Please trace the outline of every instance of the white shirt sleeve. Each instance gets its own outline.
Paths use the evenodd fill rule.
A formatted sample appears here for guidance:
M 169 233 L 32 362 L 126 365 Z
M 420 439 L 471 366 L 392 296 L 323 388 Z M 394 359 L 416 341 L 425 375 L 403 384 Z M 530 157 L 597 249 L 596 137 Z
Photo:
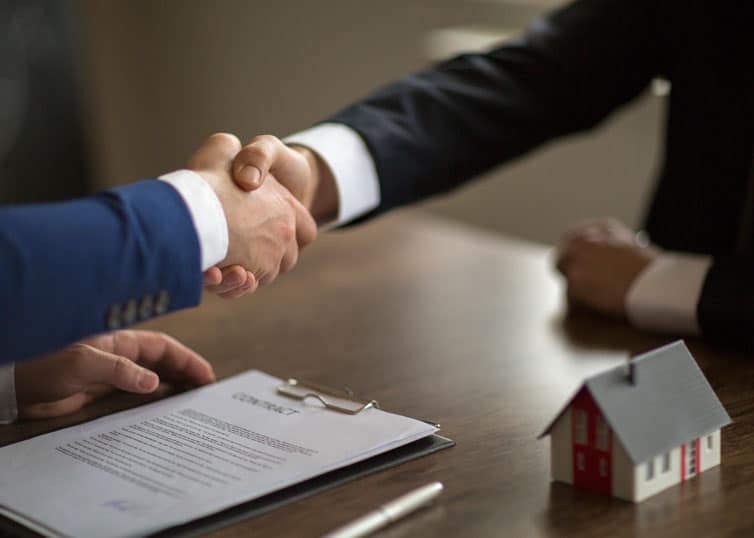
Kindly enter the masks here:
M 700 334 L 697 316 L 697 306 L 706 275 L 712 262 L 712 258 L 708 256 L 676 253 L 664 253 L 652 262 L 639 276 L 628 291 L 626 308 L 629 320 L 636 326 L 643 329 L 692 335 Z
M 14 422 L 17 417 L 17 406 L 15 388 L 14 364 L 0 366 L 0 424 L 8 424 Z
M 201 253 L 201 263 L 202 271 L 206 270 L 220 262 L 226 257 L 229 243 L 227 222 L 222 205 L 214 191 L 206 181 L 197 173 L 189 170 L 179 170 L 161 176 L 157 179 L 167 182 L 176 189 L 187 205 L 192 218 L 199 241 Z
M 327 225 L 329 227 L 344 224 L 376 208 L 380 202 L 380 188 L 375 163 L 363 139 L 352 129 L 342 124 L 326 123 L 292 135 L 284 139 L 285 144 L 294 144 L 306 147 L 318 155 L 327 164 L 335 179 L 339 201 L 336 221 Z

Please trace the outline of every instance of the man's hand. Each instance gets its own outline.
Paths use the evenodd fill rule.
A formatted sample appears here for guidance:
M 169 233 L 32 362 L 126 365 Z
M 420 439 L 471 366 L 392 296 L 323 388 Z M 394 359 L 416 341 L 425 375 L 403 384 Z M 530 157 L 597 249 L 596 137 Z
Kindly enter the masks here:
M 233 177 L 237 184 L 245 190 L 253 190 L 263 183 L 270 173 L 297 198 L 309 210 L 319 224 L 335 219 L 338 209 L 338 196 L 334 178 L 327 164 L 315 154 L 306 148 L 299 146 L 289 147 L 277 138 L 270 135 L 255 136 L 238 154 L 233 161 Z
M 193 387 L 215 382 L 215 376 L 212 368 L 207 361 L 169 336 L 161 333 L 129 330 L 115 332 L 90 338 L 70 346 L 61 351 L 15 365 L 15 382 L 19 416 L 23 418 L 43 418 L 59 416 L 77 411 L 91 402 L 117 389 L 138 393 L 150 393 L 157 389 L 161 379 L 182 387 Z
M 627 293 L 635 280 L 653 259 L 658 256 L 660 251 L 637 240 L 637 235 L 619 222 L 611 219 L 601 219 L 579 225 L 564 235 L 560 245 L 557 260 L 557 269 L 566 277 L 568 301 L 572 304 L 589 308 L 612 317 L 625 318 Z
M 273 177 L 301 203 L 320 224 L 334 219 L 338 211 L 338 195 L 334 178 L 329 168 L 323 160 L 306 148 L 299 146 L 289 147 L 272 135 L 262 135 L 255 138 L 235 156 L 232 167 L 234 181 L 241 188 L 247 191 L 253 191 L 261 188 L 269 177 Z M 226 267 L 222 272 L 216 267 L 205 273 L 205 285 L 211 290 L 220 292 L 221 296 L 232 297 L 242 295 L 254 287 L 244 279 L 242 266 Z M 299 239 L 299 249 L 304 246 Z
M 236 297 L 254 290 L 258 284 L 264 285 L 274 280 L 279 273 L 287 271 L 295 265 L 299 250 L 314 240 L 316 236 L 316 225 L 308 211 L 294 196 L 271 175 L 251 194 L 240 189 L 231 180 L 231 164 L 241 148 L 238 138 L 225 134 L 216 134 L 209 138 L 192 157 L 188 167 L 201 175 L 214 189 L 223 207 L 228 224 L 229 234 L 228 256 L 219 264 L 205 273 L 205 286 L 224 297 Z

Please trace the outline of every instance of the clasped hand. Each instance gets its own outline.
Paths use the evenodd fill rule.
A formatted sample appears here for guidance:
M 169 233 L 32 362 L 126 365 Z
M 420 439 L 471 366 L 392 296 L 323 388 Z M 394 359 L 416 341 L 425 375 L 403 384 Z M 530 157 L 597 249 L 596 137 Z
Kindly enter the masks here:
M 223 297 L 232 299 L 253 291 L 259 286 L 270 283 L 281 273 L 288 271 L 296 264 L 300 250 L 313 241 L 317 234 L 316 224 L 308 210 L 291 190 L 277 181 L 272 174 L 259 174 L 255 182 L 242 184 L 243 190 L 233 183 L 232 173 L 234 158 L 238 164 L 241 144 L 235 136 L 227 134 L 214 134 L 193 154 L 187 167 L 200 174 L 214 190 L 223 208 L 228 225 L 229 243 L 227 257 L 216 266 L 205 272 L 204 279 L 205 287 Z
M 637 240 L 637 234 L 615 219 L 599 219 L 579 224 L 564 235 L 557 253 L 557 268 L 566 280 L 568 301 L 571 305 L 588 309 L 610 317 L 625 318 L 627 298 L 630 289 L 640 274 L 660 253 L 660 249 Z
M 230 135 L 213 135 L 193 157 L 190 166 L 206 178 L 212 184 L 226 209 L 231 237 L 231 246 L 228 258 L 204 274 L 207 289 L 227 298 L 237 297 L 254 290 L 260 284 L 265 284 L 273 280 L 277 274 L 291 268 L 297 260 L 298 251 L 316 238 L 316 225 L 312 215 L 321 223 L 335 218 L 338 208 L 338 194 L 331 171 L 324 161 L 308 149 L 298 146 L 289 147 L 273 135 L 256 136 L 242 150 L 236 138 Z M 250 214 L 243 203 L 253 203 L 257 206 L 254 218 L 259 217 L 256 223 L 249 222 Z M 247 219 L 246 225 L 233 229 L 236 218 Z M 239 190 L 226 179 L 229 173 Z

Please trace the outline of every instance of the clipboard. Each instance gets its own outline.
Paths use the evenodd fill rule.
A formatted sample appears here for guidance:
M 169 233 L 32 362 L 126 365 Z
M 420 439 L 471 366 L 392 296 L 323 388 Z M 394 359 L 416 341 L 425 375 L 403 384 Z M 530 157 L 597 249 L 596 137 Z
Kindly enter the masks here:
M 299 501 L 358 479 L 456 445 L 454 440 L 435 433 L 421 439 L 359 462 L 331 471 L 258 498 L 190 522 L 163 530 L 150 536 L 162 538 L 173 537 L 188 538 L 202 535 L 272 511 L 280 507 Z M 314 398 L 334 412 L 357 414 L 372 407 L 379 408 L 377 400 L 359 400 L 349 388 L 335 389 L 316 383 L 294 379 L 289 379 L 276 388 L 279 394 L 298 399 Z M 41 535 L 4 517 L 0 517 L 0 535 L 21 538 L 37 538 Z M 424 420 L 430 424 L 437 424 Z

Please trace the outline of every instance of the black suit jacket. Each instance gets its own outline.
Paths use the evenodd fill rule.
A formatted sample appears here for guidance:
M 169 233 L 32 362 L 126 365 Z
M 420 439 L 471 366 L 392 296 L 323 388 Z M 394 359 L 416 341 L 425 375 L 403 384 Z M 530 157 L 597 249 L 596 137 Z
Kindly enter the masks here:
M 754 136 L 754 2 L 741 0 L 579 0 L 534 22 L 520 39 L 485 53 L 462 55 L 393 83 L 328 119 L 350 126 L 363 137 L 375 161 L 381 188 L 381 203 L 375 213 L 456 187 L 474 176 L 517 157 L 551 139 L 593 127 L 619 107 L 636 97 L 656 77 L 663 77 L 673 84 L 667 114 L 664 159 L 645 225 L 653 241 L 667 249 L 714 255 L 714 264 L 706 278 L 698 307 L 698 318 L 705 338 L 754 343 L 754 260 L 734 255 L 752 163 Z

